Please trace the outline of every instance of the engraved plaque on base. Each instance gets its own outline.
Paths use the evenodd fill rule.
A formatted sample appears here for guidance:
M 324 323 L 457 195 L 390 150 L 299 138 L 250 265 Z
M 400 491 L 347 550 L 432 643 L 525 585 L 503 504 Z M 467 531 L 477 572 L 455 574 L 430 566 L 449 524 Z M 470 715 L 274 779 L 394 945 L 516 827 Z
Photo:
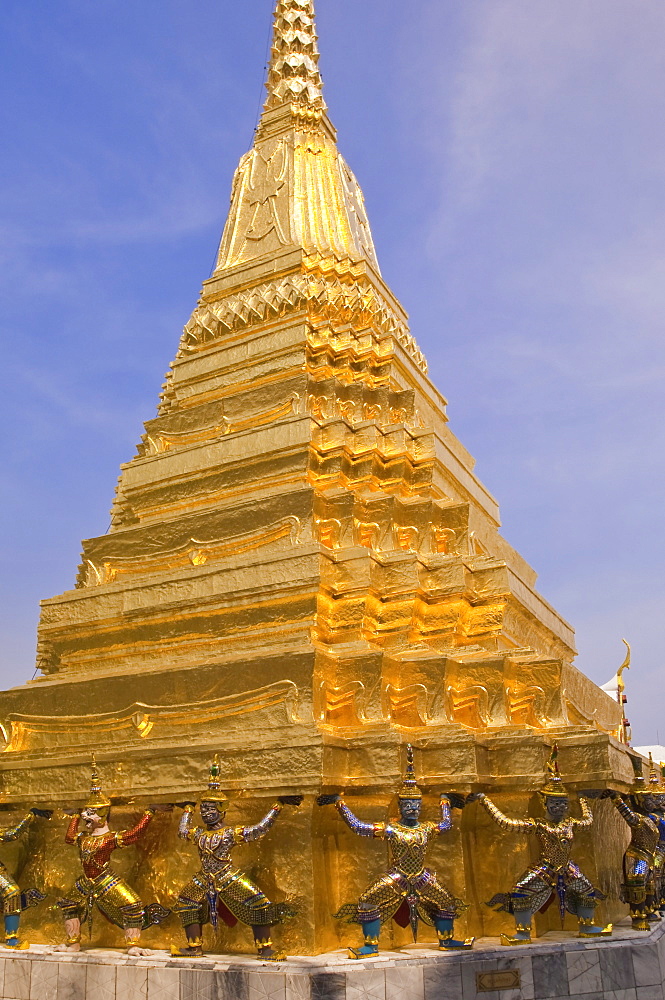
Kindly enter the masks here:
M 513 989 L 521 987 L 520 972 L 518 969 L 480 973 L 477 974 L 477 992 L 489 992 Z

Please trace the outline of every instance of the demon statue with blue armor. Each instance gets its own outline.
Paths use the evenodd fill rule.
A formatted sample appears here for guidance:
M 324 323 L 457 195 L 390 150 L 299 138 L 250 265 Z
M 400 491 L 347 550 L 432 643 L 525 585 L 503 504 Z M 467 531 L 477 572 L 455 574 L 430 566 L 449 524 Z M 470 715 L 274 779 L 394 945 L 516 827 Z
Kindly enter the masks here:
M 295 916 L 296 912 L 288 903 L 274 903 L 230 860 L 233 848 L 260 839 L 270 830 L 285 804 L 299 806 L 303 796 L 281 796 L 257 825 L 229 827 L 223 824 L 229 801 L 221 789 L 219 761 L 217 755 L 210 769 L 208 789 L 199 805 L 203 827 L 190 828 L 195 803 L 179 803 L 184 810 L 179 827 L 180 838 L 194 843 L 199 852 L 201 868 L 182 889 L 174 909 L 181 919 L 187 940 L 187 947 L 180 949 L 172 947 L 172 955 L 178 958 L 203 955 L 203 926 L 209 922 L 216 929 L 219 917 L 230 927 L 240 921 L 252 927 L 259 958 L 263 961 L 282 961 L 286 956 L 272 947 L 271 927 Z
M 424 866 L 430 839 L 451 830 L 451 804 L 448 796 L 441 795 L 441 819 L 437 822 L 420 822 L 422 794 L 416 783 L 413 749 L 407 745 L 407 768 L 398 796 L 400 818 L 384 823 L 366 823 L 356 817 L 338 794 L 318 796 L 318 805 L 334 804 L 345 823 L 358 835 L 388 841 L 390 868 L 364 892 L 357 903 L 344 905 L 335 916 L 363 926 L 364 946 L 349 949 L 350 958 L 359 959 L 378 955 L 381 925 L 393 918 L 404 926 L 411 925 L 415 942 L 420 920 L 435 927 L 441 949 L 470 949 L 474 939 L 456 940 L 453 935 L 454 921 L 467 906 L 438 881 L 435 874 Z
M 660 919 L 658 894 L 656 885 L 657 855 L 661 833 L 659 812 L 660 804 L 660 787 L 648 786 L 643 777 L 641 759 L 632 757 L 632 761 L 635 774 L 635 779 L 631 792 L 630 806 L 618 792 L 611 790 L 608 793 L 619 813 L 631 829 L 631 840 L 623 858 L 623 880 L 621 899 L 629 904 L 633 930 L 648 931 L 652 922 Z
M 171 911 L 156 903 L 145 906 L 135 890 L 116 874 L 109 864 L 114 850 L 136 844 L 144 834 L 156 811 L 168 811 L 171 806 L 149 806 L 132 829 L 120 832 L 113 832 L 108 825 L 111 803 L 102 790 L 95 760 L 93 755 L 91 789 L 89 799 L 82 810 L 73 813 L 65 837 L 65 842 L 78 848 L 83 874 L 76 882 L 70 894 L 56 901 L 63 914 L 67 939 L 55 950 L 79 952 L 81 944 L 81 923 L 87 921 L 90 934 L 92 929 L 94 909 L 98 909 L 108 921 L 123 930 L 130 956 L 147 953 L 139 945 L 141 932 L 154 924 L 161 923 Z M 81 819 L 85 827 L 85 831 L 78 831 Z
M 547 781 L 539 793 L 547 814 L 545 819 L 510 820 L 483 792 L 470 795 L 467 801 L 478 800 L 491 817 L 503 830 L 536 835 L 540 844 L 540 856 L 537 862 L 524 873 L 509 893 L 495 895 L 487 905 L 512 913 L 515 920 L 515 936 L 501 934 L 501 942 L 505 945 L 523 945 L 531 942 L 531 927 L 533 915 L 549 905 L 553 898 L 558 898 L 562 924 L 567 910 L 578 917 L 579 936 L 584 938 L 611 935 L 613 925 L 600 926 L 595 923 L 594 912 L 599 901 L 606 897 L 595 888 L 570 857 L 576 829 L 591 827 L 593 817 L 586 799 L 580 796 L 581 819 L 569 817 L 570 798 L 561 778 L 558 766 L 558 749 L 555 743 L 547 767 Z
M 5 865 L 0 862 L 0 903 L 4 921 L 4 946 L 14 950 L 23 950 L 29 947 L 29 943 L 19 940 L 19 924 L 22 911 L 44 900 L 46 896 L 34 888 L 22 892 L 16 881 L 9 873 Z M 36 808 L 32 808 L 18 824 L 0 831 L 0 844 L 15 841 L 27 832 L 36 817 L 50 819 L 53 811 Z

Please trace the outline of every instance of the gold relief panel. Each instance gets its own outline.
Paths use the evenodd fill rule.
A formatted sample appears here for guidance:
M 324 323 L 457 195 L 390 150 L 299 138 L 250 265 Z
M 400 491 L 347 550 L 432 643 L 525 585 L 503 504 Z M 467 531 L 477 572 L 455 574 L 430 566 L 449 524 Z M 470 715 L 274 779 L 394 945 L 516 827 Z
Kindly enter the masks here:
M 581 672 L 569 663 L 564 663 L 562 667 L 561 690 L 567 721 L 574 725 L 582 725 L 596 728 L 604 733 L 613 734 L 619 732 L 622 716 L 622 707 Z
M 407 729 L 416 729 L 425 727 L 433 721 L 433 715 L 430 709 L 430 703 L 433 697 L 424 684 L 412 684 L 401 688 L 391 684 L 386 684 L 383 689 L 384 712 L 396 727 Z
M 332 408 L 331 401 L 324 395 L 310 395 L 308 401 L 308 409 L 316 421 L 324 421 L 328 419 L 331 414 Z
M 458 537 L 457 533 L 453 528 L 445 527 L 440 527 L 433 525 L 431 530 L 433 539 L 433 549 L 436 553 L 448 555 L 458 555 Z
M 193 566 L 200 566 L 211 562 L 244 554 L 286 539 L 294 546 L 299 544 L 303 529 L 301 520 L 295 516 L 289 516 L 262 531 L 242 534 L 226 539 L 199 540 L 191 538 L 174 550 L 152 555 L 114 555 L 100 564 L 87 558 L 77 581 L 77 587 L 90 587 L 114 583 L 123 577 L 143 576 Z
M 405 526 L 393 524 L 393 535 L 395 548 L 408 552 L 416 551 L 418 549 L 420 537 L 420 532 L 418 528 L 414 526 Z
M 248 725 L 250 719 L 253 727 L 277 727 L 298 723 L 298 688 L 293 682 L 284 680 L 257 689 L 215 699 L 169 706 L 148 705 L 136 703 L 121 711 L 88 715 L 35 716 L 10 713 L 0 728 L 5 740 L 4 753 L 10 754 L 48 750 L 120 745 L 125 746 L 140 741 L 162 740 L 166 738 L 181 738 L 184 733 L 203 729 L 218 737 Z
M 317 531 L 318 538 L 321 544 L 332 549 L 336 549 L 340 547 L 342 531 L 342 524 L 340 520 L 333 518 L 317 519 L 315 522 Z
M 459 658 L 449 658 L 446 665 L 445 684 L 446 713 L 451 722 L 457 722 L 474 729 L 483 729 L 489 726 L 501 726 L 510 725 L 505 692 L 504 658 L 481 653 Z
M 362 681 L 358 680 L 349 681 L 337 686 L 328 680 L 321 680 L 317 690 L 316 713 L 319 723 L 334 728 L 348 728 L 361 727 L 369 722 L 366 716 L 367 700 L 367 691 Z
M 462 684 L 456 688 L 453 684 L 447 684 L 445 690 L 445 709 L 447 718 L 452 722 L 458 723 L 471 729 L 483 729 L 489 726 L 492 720 L 490 709 L 490 697 L 488 689 L 483 684 Z
M 356 422 L 357 406 L 356 402 L 349 399 L 337 401 L 337 409 L 342 419 L 352 424 Z
M 383 418 L 383 408 L 378 404 L 365 403 L 363 407 L 363 419 L 366 420 L 381 422 Z
M 562 661 L 531 655 L 519 657 L 507 657 L 504 670 L 506 682 L 506 697 L 509 718 L 512 724 L 541 729 L 566 723 L 565 712 L 561 694 Z
M 300 393 L 294 392 L 285 400 L 267 409 L 250 414 L 243 418 L 232 420 L 225 416 L 216 424 L 193 431 L 174 432 L 161 431 L 146 435 L 146 455 L 153 455 L 218 439 L 226 435 L 263 426 L 299 413 L 301 405 Z
M 389 417 L 390 424 L 406 424 L 408 417 L 408 413 L 405 407 L 394 406 L 390 408 Z

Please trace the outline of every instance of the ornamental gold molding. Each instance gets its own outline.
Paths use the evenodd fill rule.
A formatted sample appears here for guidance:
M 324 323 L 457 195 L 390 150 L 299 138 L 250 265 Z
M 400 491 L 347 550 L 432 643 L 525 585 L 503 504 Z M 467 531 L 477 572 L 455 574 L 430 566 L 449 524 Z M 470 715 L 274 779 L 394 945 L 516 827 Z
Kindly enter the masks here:
M 183 431 L 158 431 L 152 437 L 149 433 L 144 436 L 142 448 L 139 453 L 141 457 L 148 457 L 181 448 L 216 440 L 229 434 L 248 430 L 266 425 L 300 412 L 301 406 L 301 398 L 299 393 L 293 391 L 287 399 L 276 405 L 235 420 L 222 415 L 218 423 L 197 430 Z
M 292 545 L 299 545 L 303 525 L 298 517 L 289 516 L 263 531 L 243 534 L 226 539 L 203 540 L 190 538 L 175 549 L 148 557 L 144 556 L 118 555 L 99 564 L 87 558 L 81 569 L 77 582 L 77 587 L 99 586 L 114 583 L 124 576 L 138 576 L 178 569 L 189 566 L 203 566 L 210 562 L 240 555 L 272 544 L 284 538 L 289 538 Z
M 306 273 L 290 275 L 281 279 L 268 281 L 215 302 L 201 302 L 184 329 L 179 356 L 185 357 L 192 352 L 208 349 L 219 341 L 247 328 L 303 313 L 313 328 L 310 338 L 311 349 L 320 351 L 324 348 L 349 355 L 354 360 L 369 359 L 372 354 L 377 362 L 389 360 L 394 352 L 393 340 L 397 341 L 409 354 L 423 373 L 427 373 L 427 363 L 406 325 L 370 281 L 355 278 L 352 284 L 335 275 Z
M 42 750 L 93 750 L 100 746 L 124 745 L 128 742 L 180 738 L 191 727 L 211 728 L 218 738 L 225 732 L 244 724 L 245 717 L 270 712 L 270 718 L 252 724 L 261 725 L 287 725 L 298 723 L 298 691 L 296 685 L 288 681 L 282 681 L 235 695 L 203 701 L 165 706 L 135 703 L 122 710 L 113 712 L 51 717 L 11 713 L 0 725 L 0 730 L 6 742 L 1 752 L 9 754 Z

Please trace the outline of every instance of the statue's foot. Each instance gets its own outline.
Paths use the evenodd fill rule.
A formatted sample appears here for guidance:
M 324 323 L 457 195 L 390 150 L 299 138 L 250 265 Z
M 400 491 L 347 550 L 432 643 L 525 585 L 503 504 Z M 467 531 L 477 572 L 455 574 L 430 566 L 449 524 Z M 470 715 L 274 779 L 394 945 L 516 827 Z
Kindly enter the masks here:
M 379 954 L 379 949 L 377 945 L 364 945 L 359 948 L 349 948 L 348 952 L 350 959 L 359 959 L 371 957 L 377 957 Z
M 257 954 L 258 961 L 281 962 L 286 961 L 288 957 L 284 952 L 275 950 L 271 947 L 267 947 L 259 950 Z
M 190 946 L 180 949 L 172 945 L 170 951 L 172 957 L 202 957 L 204 953 L 201 945 Z
M 514 936 L 507 935 L 502 933 L 500 936 L 501 945 L 508 946 L 515 946 L 531 944 L 532 942 L 531 935 L 524 932 L 519 932 Z
M 648 921 L 646 917 L 636 917 L 632 919 L 632 929 L 636 931 L 648 931 L 651 929 Z
M 143 948 L 137 945 L 132 945 L 127 948 L 127 954 L 131 956 L 148 956 L 152 953 L 150 949 Z
M 589 925 L 580 925 L 578 935 L 579 938 L 592 938 L 600 936 L 610 936 L 613 932 L 613 925 L 611 923 L 603 927 L 603 926 L 593 924 Z
M 18 951 L 26 950 L 30 948 L 30 944 L 26 941 L 22 941 L 18 939 L 10 939 L 9 941 L 5 941 L 4 947 L 11 950 Z
M 652 923 L 659 922 L 663 919 L 658 911 L 651 911 L 648 915 L 647 919 Z
M 71 943 L 66 943 L 60 944 L 54 947 L 53 951 L 58 953 L 65 952 L 80 952 L 81 946 L 79 942 L 75 942 Z
M 440 939 L 439 944 L 439 950 L 468 950 L 472 948 L 475 941 L 475 937 L 471 937 L 462 940 L 453 938 L 447 939 Z

